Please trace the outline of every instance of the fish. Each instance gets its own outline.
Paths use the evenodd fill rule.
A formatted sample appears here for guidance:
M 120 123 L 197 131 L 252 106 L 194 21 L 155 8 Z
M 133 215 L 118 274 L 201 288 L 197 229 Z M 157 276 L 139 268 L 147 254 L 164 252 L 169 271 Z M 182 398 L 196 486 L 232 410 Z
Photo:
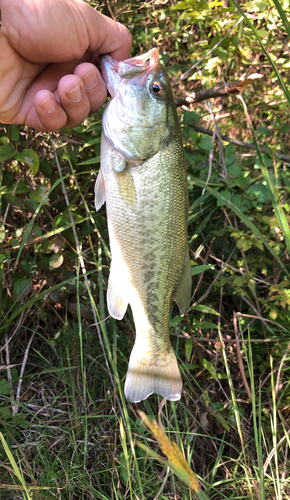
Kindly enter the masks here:
M 187 310 L 190 303 L 192 277 L 188 245 L 188 191 L 181 130 L 169 78 L 159 59 L 159 52 L 155 47 L 146 53 L 120 62 L 115 61 L 110 55 L 102 56 L 101 71 L 111 97 L 103 113 L 101 145 L 101 164 L 95 186 L 95 206 L 98 211 L 106 201 L 107 220 L 111 253 L 112 257 L 107 292 L 107 305 L 110 316 L 120 321 L 130 304 L 135 325 L 136 339 L 130 356 L 124 391 L 128 402 L 140 402 L 155 392 L 170 401 L 177 401 L 181 398 L 182 381 L 176 357 L 169 338 L 170 314 L 173 301 L 177 302 L 181 315 Z

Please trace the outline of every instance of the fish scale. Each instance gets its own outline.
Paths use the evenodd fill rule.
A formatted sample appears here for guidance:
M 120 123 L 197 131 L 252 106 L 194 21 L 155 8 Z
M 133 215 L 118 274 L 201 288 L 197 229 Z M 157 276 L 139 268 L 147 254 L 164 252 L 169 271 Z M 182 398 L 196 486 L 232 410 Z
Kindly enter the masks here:
M 182 314 L 188 306 L 190 297 L 191 276 L 188 252 L 187 220 L 188 214 L 188 199 L 186 175 L 181 135 L 177 116 L 168 77 L 158 62 L 158 74 L 162 75 L 167 87 L 167 102 L 162 104 L 164 113 L 159 109 L 154 113 L 159 103 L 153 105 L 152 117 L 161 116 L 162 124 L 158 127 L 152 120 L 153 140 L 154 148 L 159 134 L 161 147 L 148 158 L 128 159 L 124 145 L 124 153 L 114 146 L 113 131 L 117 122 L 118 112 L 114 122 L 108 122 L 113 115 L 112 110 L 103 116 L 108 118 L 102 138 L 101 155 L 101 168 L 96 187 L 96 209 L 106 200 L 107 217 L 112 258 L 107 298 L 110 315 L 118 319 L 122 318 L 129 303 L 132 310 L 136 331 L 136 340 L 131 354 L 125 386 L 125 394 L 128 400 L 136 402 L 144 399 L 154 392 L 172 400 L 180 399 L 182 383 L 175 355 L 169 338 L 170 309 L 174 298 L 177 302 Z M 127 133 L 122 130 L 125 143 L 132 141 L 134 151 L 150 151 L 150 134 L 147 98 L 147 113 L 146 126 L 142 127 L 142 119 L 135 128 L 131 123 Z M 139 118 L 143 116 L 150 80 L 157 75 L 156 65 L 146 69 L 148 78 L 142 95 Z M 130 80 L 126 79 L 126 95 L 131 91 Z M 134 94 L 134 110 L 138 112 L 136 90 Z M 127 116 L 123 108 L 122 119 Z M 116 142 L 121 138 L 119 133 Z

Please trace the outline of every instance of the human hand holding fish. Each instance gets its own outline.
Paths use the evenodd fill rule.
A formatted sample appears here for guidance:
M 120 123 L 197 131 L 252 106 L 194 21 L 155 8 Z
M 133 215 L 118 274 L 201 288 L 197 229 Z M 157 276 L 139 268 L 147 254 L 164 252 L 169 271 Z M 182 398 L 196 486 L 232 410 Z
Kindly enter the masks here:
M 119 62 L 108 56 L 104 56 L 101 63 L 102 73 L 112 98 L 103 113 L 103 132 L 101 142 L 101 166 L 96 183 L 95 194 L 95 204 L 98 211 L 105 201 L 112 258 L 107 295 L 107 304 L 110 315 L 117 319 L 122 319 L 129 304 L 132 310 L 136 329 L 136 340 L 130 358 L 125 385 L 125 395 L 129 401 L 138 402 L 155 393 L 174 401 L 181 398 L 182 383 L 176 357 L 169 338 L 170 309 L 174 299 L 183 315 L 189 305 L 191 289 L 191 271 L 189 258 L 187 229 L 188 207 L 187 180 L 180 127 L 168 75 L 160 63 L 158 49 L 153 49 L 143 55 Z
M 96 54 L 110 53 L 116 60 L 128 58 L 131 45 L 131 36 L 126 27 L 103 15 L 82 0 L 0 0 L 1 17 L 0 32 L 0 121 L 4 123 L 22 123 L 42 131 L 52 131 L 62 127 L 73 128 L 83 121 L 90 113 L 94 112 L 104 104 L 107 96 L 106 84 L 96 66 Z

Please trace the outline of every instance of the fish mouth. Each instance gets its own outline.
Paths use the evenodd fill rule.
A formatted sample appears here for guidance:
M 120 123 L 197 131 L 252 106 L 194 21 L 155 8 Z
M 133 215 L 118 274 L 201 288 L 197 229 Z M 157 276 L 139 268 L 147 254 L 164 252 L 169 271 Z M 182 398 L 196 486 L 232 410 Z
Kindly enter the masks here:
M 159 51 L 157 48 L 153 48 L 148 52 L 139 56 L 122 61 L 118 63 L 118 70 L 117 68 L 118 73 L 121 78 L 129 79 L 133 79 L 135 76 L 139 76 L 140 74 L 145 72 L 148 75 L 156 66 L 159 62 Z
M 127 85 L 134 86 L 134 90 L 142 90 L 145 86 L 147 82 L 149 74 L 159 65 L 159 51 L 156 47 L 144 54 L 118 62 L 108 55 L 102 56 L 101 63 L 102 74 L 107 86 L 111 97 L 115 97 L 117 93 L 117 88 L 121 83 Z

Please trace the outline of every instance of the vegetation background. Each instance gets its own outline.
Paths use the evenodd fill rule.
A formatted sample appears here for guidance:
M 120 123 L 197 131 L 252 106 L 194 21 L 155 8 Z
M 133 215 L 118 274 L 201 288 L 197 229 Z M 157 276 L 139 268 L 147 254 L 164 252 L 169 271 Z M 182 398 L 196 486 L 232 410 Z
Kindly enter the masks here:
M 2 286 L 0 301 L 0 426 L 0 481 L 1 499 L 189 499 L 195 494 L 166 467 L 150 457 L 143 445 L 158 451 L 156 441 L 137 413 L 138 408 L 158 419 L 166 434 L 179 445 L 209 499 L 240 499 L 265 500 L 290 498 L 290 428 L 289 339 L 290 278 L 289 263 L 290 236 L 289 227 L 290 154 L 289 91 L 290 48 L 289 1 L 265 0 L 249 2 L 192 0 L 120 1 L 107 0 L 96 5 L 99 10 L 128 26 L 133 36 L 133 56 L 157 46 L 173 84 L 183 132 L 190 198 L 189 239 L 193 279 L 191 307 L 183 318 L 173 304 L 170 335 L 178 357 L 184 383 L 182 399 L 177 403 L 164 402 L 155 394 L 139 405 L 126 403 L 122 391 L 129 355 L 134 342 L 134 326 L 130 310 L 120 323 L 108 317 L 105 298 L 110 261 L 105 211 L 95 212 L 92 196 L 100 158 L 101 113 L 91 117 L 73 131 L 64 129 L 54 134 L 40 133 L 22 126 L 0 126 L 0 211 L 0 270 Z

